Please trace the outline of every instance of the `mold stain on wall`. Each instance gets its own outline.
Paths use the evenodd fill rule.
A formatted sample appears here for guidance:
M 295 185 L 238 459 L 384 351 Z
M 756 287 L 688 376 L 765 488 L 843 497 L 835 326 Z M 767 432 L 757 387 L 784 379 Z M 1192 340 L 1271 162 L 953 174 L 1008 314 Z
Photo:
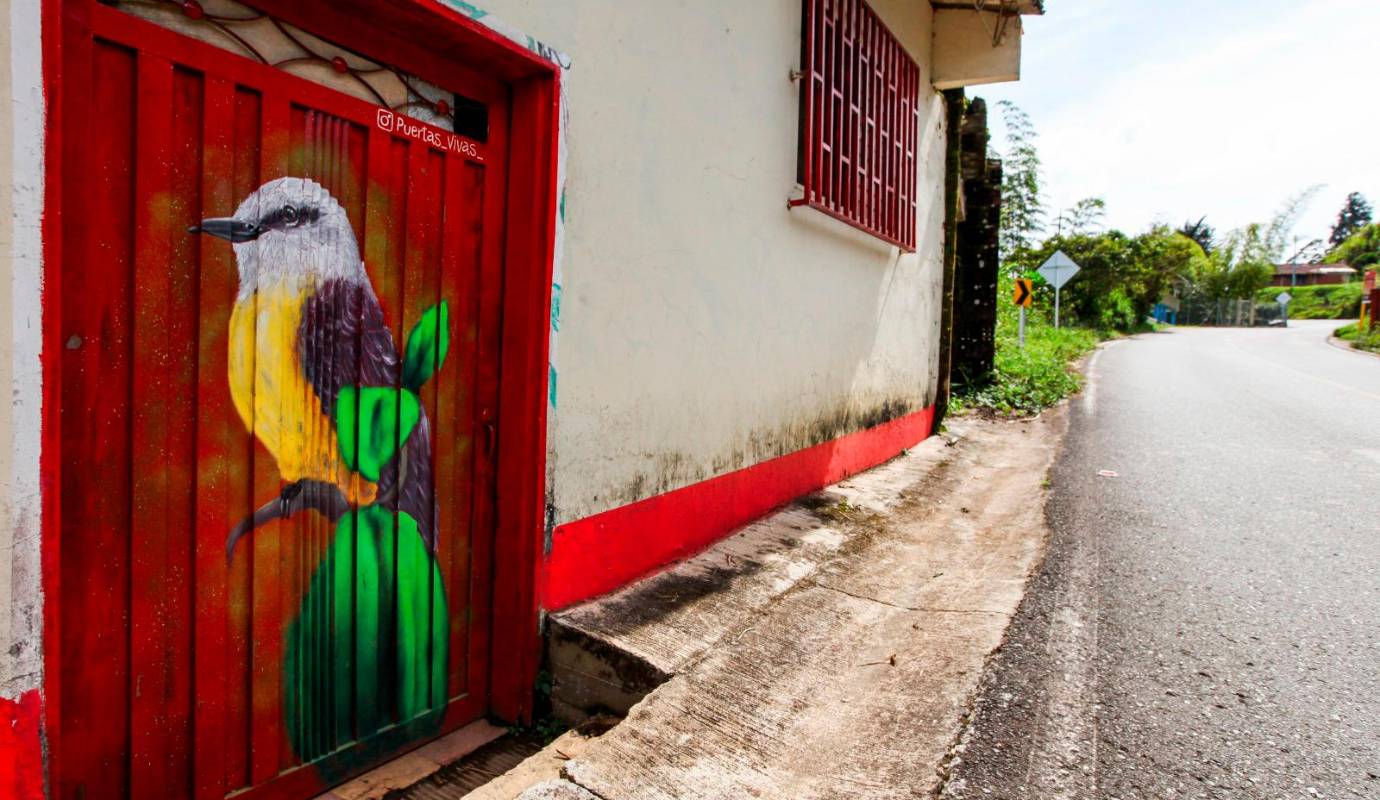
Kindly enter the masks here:
M 916 404 L 913 399 L 891 398 L 860 407 L 855 404 L 843 403 L 813 416 L 803 416 L 773 429 L 751 432 L 705 464 L 678 450 L 645 455 L 652 464 L 606 495 L 592 498 L 603 508 L 614 508 L 666 493 L 692 484 L 836 440 L 842 437 L 896 420 L 923 408 L 927 403 Z

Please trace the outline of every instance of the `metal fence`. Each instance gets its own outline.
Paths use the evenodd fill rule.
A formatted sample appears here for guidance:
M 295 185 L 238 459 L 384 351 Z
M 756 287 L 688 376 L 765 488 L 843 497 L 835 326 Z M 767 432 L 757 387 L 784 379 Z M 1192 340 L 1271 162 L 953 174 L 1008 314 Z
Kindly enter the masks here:
M 1191 325 L 1242 327 L 1255 327 L 1281 323 L 1284 319 L 1280 306 L 1274 303 L 1262 304 L 1250 299 L 1209 301 L 1211 300 L 1181 300 L 1180 309 L 1176 316 L 1178 324 Z

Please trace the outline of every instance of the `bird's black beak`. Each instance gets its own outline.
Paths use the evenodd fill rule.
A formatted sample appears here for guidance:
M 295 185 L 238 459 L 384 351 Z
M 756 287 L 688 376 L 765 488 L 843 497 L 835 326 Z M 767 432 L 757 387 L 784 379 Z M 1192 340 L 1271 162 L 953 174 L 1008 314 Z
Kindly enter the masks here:
M 233 243 L 240 243 L 255 240 L 263 233 L 263 229 L 257 223 L 241 221 L 234 218 L 209 218 L 204 220 L 198 225 L 190 226 L 187 230 L 190 234 L 202 233 L 226 240 Z

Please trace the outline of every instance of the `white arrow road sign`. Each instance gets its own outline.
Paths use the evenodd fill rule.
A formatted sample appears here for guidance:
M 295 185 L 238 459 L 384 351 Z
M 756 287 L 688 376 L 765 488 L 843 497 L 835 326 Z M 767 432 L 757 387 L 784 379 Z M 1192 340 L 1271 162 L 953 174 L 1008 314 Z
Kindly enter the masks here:
M 1052 286 L 1056 289 L 1060 289 L 1064 285 L 1080 271 L 1080 267 L 1061 251 L 1057 251 L 1038 270 L 1039 274 Z
M 1282 305 L 1288 303 L 1292 300 L 1292 296 L 1287 292 L 1282 292 L 1275 298 L 1276 302 Z

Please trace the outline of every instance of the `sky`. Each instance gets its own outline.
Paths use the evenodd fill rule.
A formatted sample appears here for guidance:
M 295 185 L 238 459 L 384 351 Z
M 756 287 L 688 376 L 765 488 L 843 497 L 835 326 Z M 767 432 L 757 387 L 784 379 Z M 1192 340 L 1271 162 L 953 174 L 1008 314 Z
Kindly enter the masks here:
M 1355 0 L 1046 0 L 1046 17 L 1026 17 L 1021 82 L 969 87 L 966 94 L 988 100 L 996 150 L 1005 146 L 997 100 L 1010 100 L 1027 112 L 1037 131 L 1049 219 L 1081 198 L 1097 196 L 1107 201 L 1106 225 L 1134 234 L 1159 221 L 1175 226 L 1205 216 L 1220 234 L 1252 222 L 1267 222 L 1291 195 L 1322 184 L 1295 231 L 1302 241 L 1327 237 L 1347 194 L 1359 190 L 1373 203 L 1380 202 L 1380 119 L 1376 80 L 1380 67 L 1380 1 Z

